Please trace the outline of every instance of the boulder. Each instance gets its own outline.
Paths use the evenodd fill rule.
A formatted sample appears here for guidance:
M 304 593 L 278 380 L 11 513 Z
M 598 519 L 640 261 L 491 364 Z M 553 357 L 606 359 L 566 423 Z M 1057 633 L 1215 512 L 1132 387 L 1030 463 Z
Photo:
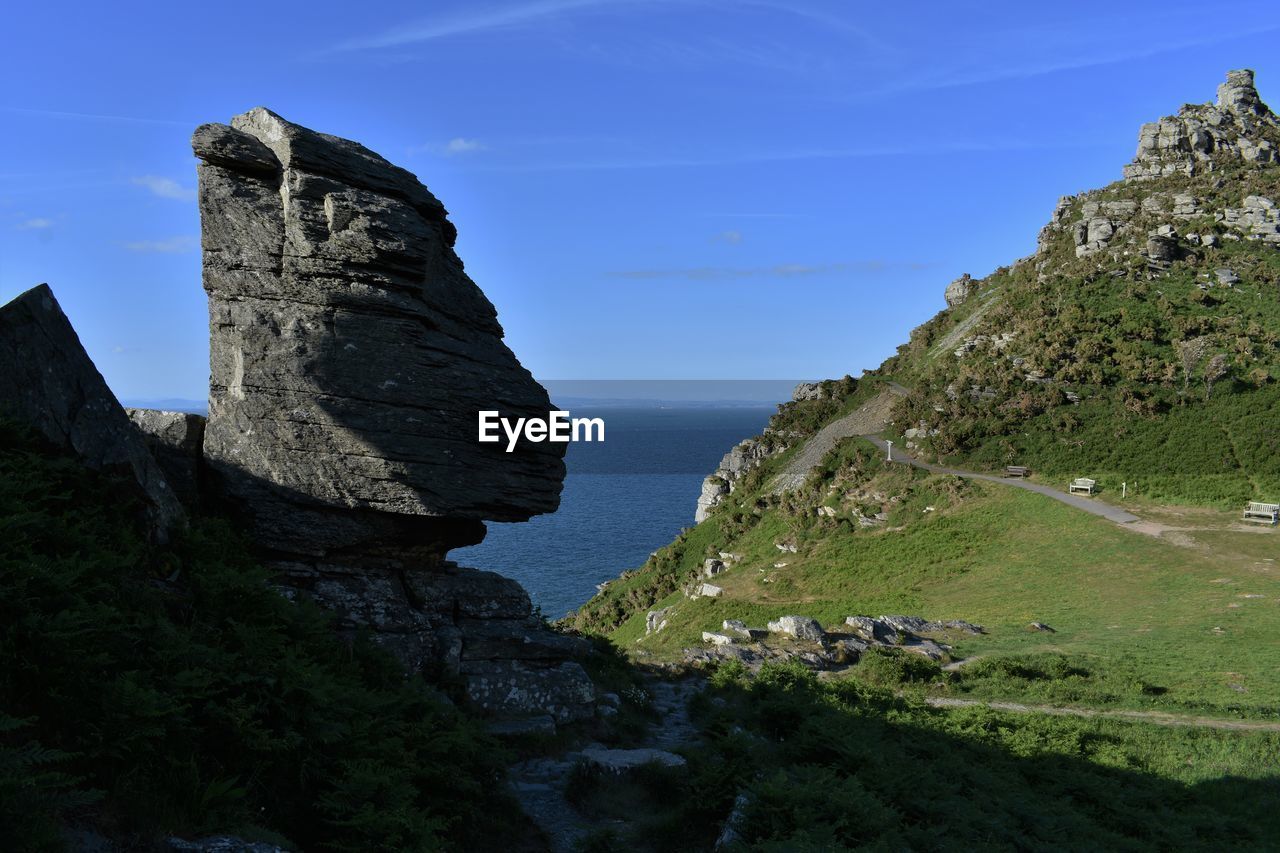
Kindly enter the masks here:
M 204 286 L 209 298 L 211 379 L 204 455 L 230 505 L 244 507 L 255 538 L 276 550 L 322 555 L 373 543 L 433 543 L 440 551 L 483 538 L 483 520 L 517 521 L 557 509 L 563 473 L 564 443 L 522 442 L 509 454 L 503 444 L 477 442 L 477 411 L 496 410 L 506 417 L 545 417 L 551 408 L 547 394 L 504 344 L 494 308 L 465 272 L 453 248 L 456 234 L 442 204 L 412 175 L 357 143 L 301 127 L 259 107 L 222 124 L 200 126 L 191 140 L 198 164 Z
M 704 643 L 721 646 L 726 645 L 731 645 L 734 641 L 732 637 L 720 633 L 704 631 L 701 635 L 701 638 Z
M 646 615 L 646 628 L 645 632 L 646 636 L 660 631 L 666 627 L 668 623 L 668 617 L 672 610 L 670 607 L 649 611 Z
M 949 308 L 959 305 L 966 301 L 976 289 L 976 283 L 967 272 L 960 277 L 951 282 L 947 287 L 944 293 L 944 298 Z
M 820 624 L 811 617 L 789 615 L 780 617 L 776 620 L 768 622 L 767 627 L 771 633 L 781 633 L 803 641 L 819 642 L 823 641 L 826 635 Z
M 684 757 L 664 750 L 649 748 L 625 749 L 612 749 L 596 744 L 586 747 L 580 754 L 582 759 L 586 764 L 608 772 L 621 774 L 629 772 L 646 765 L 654 764 L 666 767 L 683 767 L 687 763 Z
M 89 468 L 120 475 L 135 485 L 142 500 L 147 526 L 156 541 L 165 541 L 171 529 L 185 520 L 184 510 L 146 444 L 92 362 L 48 285 L 41 284 L 0 307 L 0 414 L 32 428 L 56 447 L 72 453 Z
M 504 716 L 523 716 L 537 713 L 549 715 L 559 724 L 592 718 L 595 713 L 595 691 L 592 682 L 580 664 L 574 661 L 551 663 L 509 660 L 463 662 L 460 671 L 465 679 L 465 687 L 468 698 L 482 709 Z
M 201 461 L 205 418 L 199 414 L 138 408 L 128 408 L 126 412 L 143 437 L 144 442 L 161 469 L 167 481 L 182 504 L 190 510 L 197 506 L 199 495 L 199 472 Z

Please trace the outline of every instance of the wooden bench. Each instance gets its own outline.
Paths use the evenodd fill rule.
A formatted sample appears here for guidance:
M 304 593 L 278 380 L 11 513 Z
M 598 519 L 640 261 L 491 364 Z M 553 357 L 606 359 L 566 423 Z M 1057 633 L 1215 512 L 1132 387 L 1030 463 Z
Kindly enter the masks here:
M 1087 478 L 1077 478 L 1069 485 L 1069 493 L 1083 492 L 1084 494 L 1091 495 L 1095 493 L 1097 485 L 1096 480 Z
M 1006 466 L 1004 477 L 1024 478 L 1030 475 L 1030 468 L 1023 466 Z
M 1273 503 L 1249 502 L 1243 513 L 1243 520 L 1248 522 L 1275 525 L 1280 522 L 1280 504 Z

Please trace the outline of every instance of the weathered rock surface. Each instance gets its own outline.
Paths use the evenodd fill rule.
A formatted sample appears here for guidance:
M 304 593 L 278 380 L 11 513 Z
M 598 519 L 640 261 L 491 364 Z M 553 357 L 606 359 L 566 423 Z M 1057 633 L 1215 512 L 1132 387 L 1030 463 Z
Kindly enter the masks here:
M 704 480 L 695 513 L 695 523 L 699 523 L 708 517 L 712 509 L 731 493 L 737 480 L 742 476 L 759 465 L 770 456 L 781 451 L 777 449 L 771 449 L 758 438 L 750 438 L 741 442 L 730 450 L 722 459 L 716 471 Z M 808 394 L 807 385 L 797 385 L 796 394 Z M 796 399 L 813 399 L 809 395 Z
M 817 621 L 809 617 L 788 615 L 768 622 L 767 627 L 771 633 L 782 633 L 800 640 L 815 642 L 821 642 L 825 637 L 825 632 Z
M 557 508 L 564 472 L 562 443 L 489 444 L 477 442 L 477 411 L 496 410 L 505 417 L 544 417 L 552 407 L 546 393 L 504 344 L 494 308 L 465 272 L 453 249 L 456 233 L 443 206 L 415 177 L 357 143 L 308 130 L 260 107 L 223 124 L 204 124 L 192 136 L 199 172 L 204 284 L 210 307 L 211 384 L 202 451 L 209 492 L 242 511 L 286 595 L 307 597 L 336 613 L 342 631 L 367 629 L 411 671 L 451 675 L 473 703 L 498 715 L 575 720 L 594 715 L 594 687 L 578 660 L 589 652 L 587 641 L 553 632 L 535 616 L 527 593 L 515 581 L 443 560 L 448 549 L 481 540 L 484 520 L 519 521 Z M 166 428 L 152 428 L 158 440 L 170 440 Z
M 966 301 L 976 289 L 977 284 L 968 273 L 949 283 L 945 291 L 944 296 L 948 308 L 954 307 Z
M 0 308 L 0 414 L 32 427 L 57 447 L 73 452 L 87 467 L 132 477 L 145 503 L 148 525 L 156 539 L 164 540 L 168 531 L 186 517 L 181 505 L 133 424 L 92 362 L 49 287 L 42 283 Z
M 483 520 L 516 521 L 556 509 L 563 475 L 563 444 L 521 442 L 514 453 L 477 441 L 477 411 L 494 409 L 509 417 L 546 416 L 550 399 L 504 344 L 494 308 L 467 275 L 453 247 L 456 234 L 443 206 L 415 177 L 355 142 L 311 131 L 259 107 L 233 119 L 231 125 L 207 124 L 191 140 L 199 163 L 204 283 L 210 304 L 211 382 L 204 456 L 233 502 L 249 505 L 256 538 L 280 550 L 321 555 L 335 550 L 391 540 L 439 543 L 442 548 L 480 540 Z
M 1217 104 L 1187 105 L 1176 115 L 1142 126 L 1135 160 L 1123 169 L 1126 180 L 1140 180 L 1178 174 L 1192 176 L 1221 169 L 1225 165 L 1241 162 L 1251 165 L 1264 165 L 1276 162 L 1280 154 L 1273 133 L 1280 126 L 1280 121 L 1261 100 L 1254 85 L 1254 73 L 1249 70 L 1228 71 L 1226 81 L 1218 87 Z
M 143 437 L 144 442 L 161 469 L 167 481 L 182 504 L 189 509 L 197 505 L 199 494 L 199 472 L 201 461 L 205 418 L 199 414 L 136 408 L 127 408 L 126 412 Z

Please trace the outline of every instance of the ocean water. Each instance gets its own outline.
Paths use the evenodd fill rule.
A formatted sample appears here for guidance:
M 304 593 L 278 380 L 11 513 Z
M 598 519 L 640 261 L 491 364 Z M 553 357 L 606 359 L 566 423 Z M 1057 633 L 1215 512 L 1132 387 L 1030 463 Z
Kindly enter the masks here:
M 607 424 L 603 443 L 570 443 L 566 457 L 567 474 L 559 510 L 524 523 L 488 525 L 488 535 L 480 545 L 452 551 L 449 557 L 463 565 L 496 571 L 520 581 L 546 616 L 556 619 L 577 608 L 595 593 L 597 584 L 617 577 L 622 571 L 639 567 L 652 551 L 670 542 L 682 527 L 691 526 L 703 478 L 715 469 L 723 455 L 735 444 L 762 431 L 775 407 L 681 408 L 592 408 L 573 406 L 573 417 L 602 417 Z

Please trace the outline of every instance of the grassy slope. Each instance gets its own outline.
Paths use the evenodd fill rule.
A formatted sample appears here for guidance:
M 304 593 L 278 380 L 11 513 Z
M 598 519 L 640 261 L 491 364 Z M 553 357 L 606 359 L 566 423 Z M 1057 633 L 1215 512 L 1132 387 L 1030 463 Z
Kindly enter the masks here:
M 987 636 L 953 638 L 957 656 L 1063 654 L 1088 674 L 1057 678 L 1033 668 L 1021 677 L 987 663 L 945 685 L 948 693 L 1271 716 L 1280 710 L 1280 650 L 1270 640 L 1280 629 L 1280 577 L 1274 571 L 1275 537 L 1270 531 L 1242 532 L 1225 529 L 1191 532 L 1188 547 L 1129 531 L 1041 496 L 988 483 L 968 483 L 899 468 L 886 473 L 861 442 L 853 439 L 832 455 L 872 469 L 871 480 L 880 491 L 905 494 L 888 521 L 904 529 L 859 530 L 841 519 L 796 518 L 774 507 L 735 536 L 718 516 L 695 529 L 682 543 L 684 563 L 696 567 L 705 554 L 725 549 L 743 555 L 741 562 L 715 579 L 725 592 L 720 598 L 685 599 L 678 591 L 660 598 L 658 606 L 675 605 L 666 631 L 644 638 L 644 608 L 629 615 L 611 635 L 634 655 L 674 658 L 727 618 L 738 618 L 757 625 L 788 612 L 810 615 L 831 626 L 851 614 L 912 613 L 936 619 L 962 618 L 987 626 Z M 1046 634 L 1026 630 L 1031 620 L 1049 623 L 1058 633 Z M 796 541 L 800 553 L 782 554 L 774 543 Z M 624 581 L 632 590 L 644 584 L 647 570 Z

